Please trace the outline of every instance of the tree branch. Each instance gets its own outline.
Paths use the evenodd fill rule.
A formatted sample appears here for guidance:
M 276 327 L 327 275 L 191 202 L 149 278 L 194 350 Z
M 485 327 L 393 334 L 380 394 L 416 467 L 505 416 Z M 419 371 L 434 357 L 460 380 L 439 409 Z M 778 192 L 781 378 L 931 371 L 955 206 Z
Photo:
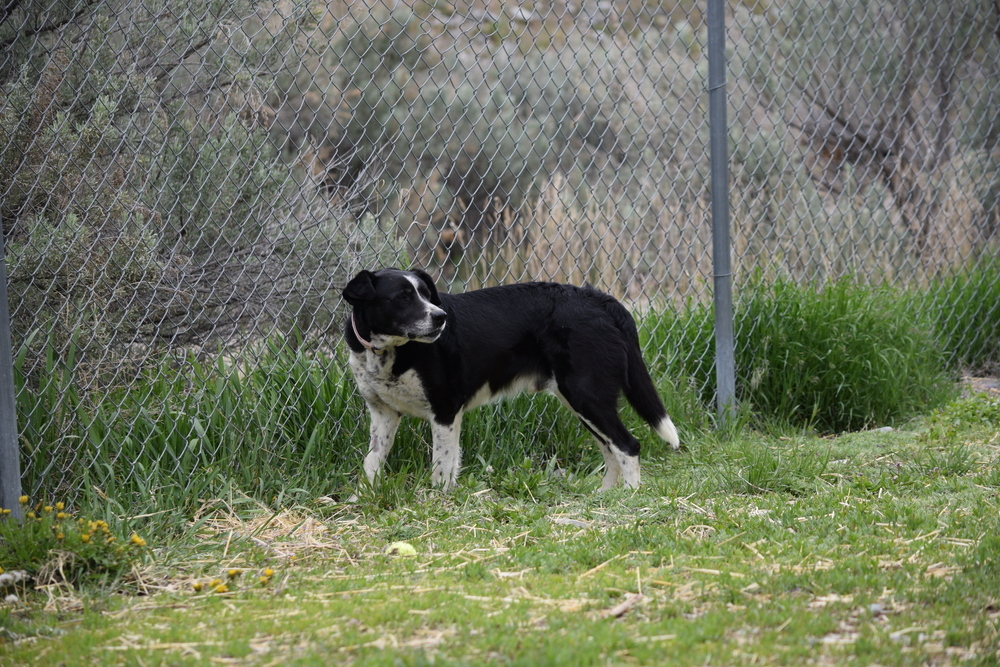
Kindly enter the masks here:
M 189 46 L 187 50 L 174 62 L 166 63 L 161 63 L 156 60 L 156 56 L 152 56 L 137 64 L 138 69 L 144 71 L 148 71 L 159 67 L 163 69 L 156 77 L 157 82 L 158 81 L 169 75 L 173 70 L 182 64 L 189 57 L 210 43 L 212 37 L 206 36 L 197 42 Z
M 20 0 L 9 0 L 0 11 L 2 11 L 2 14 L 0 14 L 0 25 L 3 25 L 14 11 L 20 4 Z
M 89 10 L 92 5 L 97 4 L 101 0 L 84 0 L 84 5 L 70 16 L 59 21 L 50 22 L 36 28 L 29 28 L 20 33 L 16 33 L 10 38 L 0 43 L 0 50 L 6 50 L 19 39 L 33 36 L 39 34 L 59 29 L 73 22 Z M 12 12 L 20 0 L 12 0 L 12 3 L 4 9 L 5 13 L 9 7 Z M 2 18 L 4 20 L 8 19 L 9 13 Z
M 874 138 L 861 128 L 856 126 L 848 119 L 824 100 L 817 95 L 798 84 L 800 90 L 812 104 L 817 106 L 832 120 L 836 123 L 843 126 L 852 139 L 857 140 L 863 148 L 867 149 L 883 159 L 891 157 L 894 153 L 893 147 L 880 136 Z

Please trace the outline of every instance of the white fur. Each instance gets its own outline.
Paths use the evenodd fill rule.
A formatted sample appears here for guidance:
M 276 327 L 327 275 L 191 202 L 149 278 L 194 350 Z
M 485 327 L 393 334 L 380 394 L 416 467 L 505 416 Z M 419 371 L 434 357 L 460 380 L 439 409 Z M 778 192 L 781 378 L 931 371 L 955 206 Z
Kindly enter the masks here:
M 390 409 L 396 412 L 430 420 L 433 414 L 422 384 L 416 372 L 411 370 L 398 377 L 393 376 L 391 371 L 395 360 L 395 349 L 389 347 L 381 355 L 368 350 L 361 353 L 352 351 L 350 357 L 350 365 L 361 393 L 368 404 Z
M 617 483 L 620 478 L 621 473 L 619 464 L 611 449 L 613 448 L 598 438 L 598 443 L 605 462 L 605 475 L 602 482 L 601 491 L 612 489 Z
M 415 372 L 411 370 L 395 378 L 391 372 L 395 358 L 395 349 L 389 348 L 379 355 L 368 349 L 361 353 L 351 351 L 350 361 L 359 389 L 367 404 L 370 417 L 370 440 L 369 451 L 364 461 L 364 472 L 370 483 L 380 473 L 393 444 L 395 434 L 403 413 L 431 421 L 433 442 L 432 457 L 432 482 L 445 490 L 454 489 L 459 473 L 461 460 L 460 437 L 462 413 L 458 414 L 452 424 L 441 424 L 435 421 L 422 384 Z M 349 500 L 357 500 L 355 495 Z
M 445 311 L 432 303 L 420 294 L 419 290 L 422 285 L 420 279 L 415 276 L 407 274 L 405 277 L 413 287 L 419 298 L 425 307 L 425 313 L 423 318 L 414 323 L 412 331 L 407 331 L 409 338 L 402 341 L 413 340 L 428 343 L 433 342 L 439 337 L 446 325 L 439 328 L 435 326 L 431 318 L 434 314 L 444 314 Z M 394 343 L 398 345 L 403 343 Z
M 454 488 L 458 477 L 461 460 L 460 434 L 462 418 L 462 413 L 458 413 L 452 424 L 441 424 L 431 419 L 433 447 L 432 452 L 432 471 L 431 478 L 432 484 L 446 490 Z
M 370 448 L 364 462 L 364 471 L 370 483 L 381 470 L 387 456 L 393 445 L 395 434 L 401 419 L 400 414 L 389 408 L 369 402 L 368 405 L 370 417 Z
M 555 386 L 554 380 L 548 380 L 541 376 L 531 375 L 524 375 L 516 378 L 508 385 L 495 393 L 491 389 L 488 384 L 484 384 L 465 405 L 465 409 L 469 410 L 482 405 L 500 400 L 505 397 L 512 396 L 522 393 L 535 393 L 550 390 Z
M 548 391 L 557 397 L 564 406 L 575 414 L 595 435 L 605 462 L 605 475 L 602 481 L 601 491 L 605 491 L 614 487 L 620 479 L 624 480 L 625 487 L 638 488 L 640 479 L 638 456 L 631 456 L 621 451 L 618 447 L 613 445 L 611 438 L 602 433 L 594 424 L 574 410 L 552 381 L 551 386 L 547 387 Z
M 669 416 L 665 416 L 657 426 L 655 429 L 659 436 L 670 444 L 674 450 L 678 450 L 680 445 L 679 436 L 673 423 Z

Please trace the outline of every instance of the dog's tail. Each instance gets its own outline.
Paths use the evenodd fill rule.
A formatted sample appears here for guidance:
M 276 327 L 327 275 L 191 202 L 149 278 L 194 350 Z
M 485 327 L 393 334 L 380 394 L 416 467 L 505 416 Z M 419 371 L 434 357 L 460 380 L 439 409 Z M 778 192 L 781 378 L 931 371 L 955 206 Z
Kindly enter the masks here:
M 607 295 L 602 295 L 606 297 L 605 308 L 622 334 L 626 346 L 627 368 L 627 379 L 624 389 L 625 396 L 640 417 L 649 423 L 661 438 L 668 442 L 675 449 L 679 448 L 680 443 L 677 431 L 665 408 L 652 380 L 642 357 L 637 328 L 631 315 L 619 301 Z

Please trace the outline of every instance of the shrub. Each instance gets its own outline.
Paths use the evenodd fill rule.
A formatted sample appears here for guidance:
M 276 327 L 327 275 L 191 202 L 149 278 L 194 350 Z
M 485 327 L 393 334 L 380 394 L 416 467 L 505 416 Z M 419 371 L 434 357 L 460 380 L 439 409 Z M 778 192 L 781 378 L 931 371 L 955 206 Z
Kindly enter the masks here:
M 918 308 L 922 302 L 929 314 L 951 368 L 965 372 L 996 369 L 1000 364 L 1000 262 L 995 259 L 985 259 L 972 267 L 958 272 L 935 283 L 923 293 L 917 295 Z
M 371 251 L 355 252 L 355 232 L 365 227 L 343 199 L 317 204 L 317 185 L 281 159 L 267 131 L 273 118 L 263 101 L 269 77 L 259 75 L 292 43 L 292 33 L 314 21 L 305 6 L 283 16 L 282 25 L 261 31 L 255 4 L 239 0 L 229 3 L 193 2 L 164 11 L 162 2 L 138 3 L 113 1 L 74 9 L 38 3 L 13 5 L 0 33 L 10 49 L 0 71 L 0 210 L 7 238 L 14 345 L 26 344 L 22 367 L 30 377 L 46 373 L 46 354 L 86 370 L 82 393 L 133 373 L 156 347 L 218 340 L 246 342 L 234 335 L 247 325 L 288 332 L 316 321 L 315 311 L 332 311 L 340 299 L 333 285 L 344 282 L 350 256 L 360 262 L 397 247 L 383 243 Z
M 737 399 L 764 419 L 815 428 L 823 432 L 837 432 L 896 422 L 944 400 L 952 391 L 941 351 L 930 326 L 923 320 L 903 294 L 887 289 L 861 286 L 845 278 L 822 287 L 800 286 L 784 278 L 767 285 L 759 275 L 740 290 L 734 305 Z M 684 356 L 658 362 L 665 369 L 670 365 L 676 375 L 692 377 L 706 405 L 715 399 L 713 308 L 693 303 L 686 312 L 671 315 L 652 330 L 660 348 L 684 350 Z

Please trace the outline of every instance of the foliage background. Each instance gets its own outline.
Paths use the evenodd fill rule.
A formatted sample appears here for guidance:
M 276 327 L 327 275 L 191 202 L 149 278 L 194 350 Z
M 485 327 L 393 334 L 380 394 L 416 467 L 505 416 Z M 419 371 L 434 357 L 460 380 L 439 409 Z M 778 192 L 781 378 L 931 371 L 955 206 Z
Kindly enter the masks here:
M 705 26 L 700 6 L 687 2 L 411 2 L 388 5 L 378 0 L 307 2 L 75 0 L 9 4 L 0 11 L 0 216 L 5 236 L 26 478 L 32 490 L 120 485 L 135 498 L 221 474 L 218 460 L 231 461 L 242 484 L 278 488 L 252 472 L 260 464 L 350 468 L 366 438 L 362 406 L 339 382 L 340 286 L 360 267 L 397 264 L 427 267 L 448 290 L 530 279 L 593 283 L 623 299 L 642 319 L 647 359 L 663 372 L 668 402 L 698 429 L 713 394 L 708 302 L 710 269 Z M 1000 14 L 988 0 L 880 4 L 785 0 L 734 3 L 726 9 L 734 266 L 740 312 L 741 398 L 784 419 L 834 431 L 898 419 L 916 409 L 901 402 L 888 411 L 837 389 L 865 373 L 823 374 L 810 386 L 788 361 L 826 363 L 861 339 L 905 351 L 907 363 L 881 365 L 898 385 L 924 378 L 918 395 L 933 400 L 943 374 L 988 369 L 1000 362 L 997 253 L 1000 243 Z M 542 403 L 518 437 L 562 434 L 553 405 Z M 846 353 L 834 366 L 886 353 Z M 878 289 L 857 297 L 844 280 Z M 857 305 L 857 312 L 838 310 L 838 299 Z

